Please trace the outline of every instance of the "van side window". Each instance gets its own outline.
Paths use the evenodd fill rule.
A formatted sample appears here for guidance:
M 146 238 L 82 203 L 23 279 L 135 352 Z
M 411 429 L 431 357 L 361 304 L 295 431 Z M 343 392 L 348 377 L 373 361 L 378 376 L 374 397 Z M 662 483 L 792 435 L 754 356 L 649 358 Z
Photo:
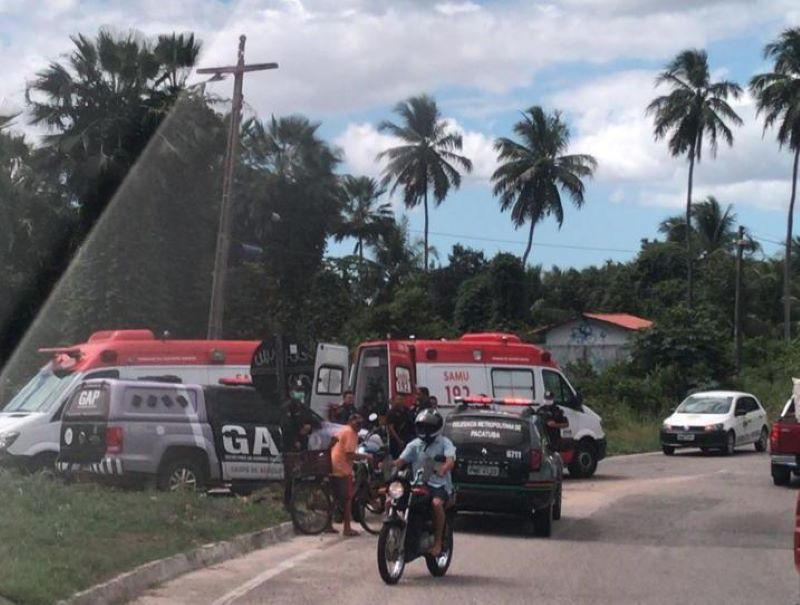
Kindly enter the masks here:
M 550 370 L 543 370 L 542 373 L 545 391 L 550 391 L 553 395 L 555 403 L 567 407 L 578 410 L 582 408 L 575 402 L 575 395 L 561 374 Z
M 534 375 L 532 371 L 527 369 L 500 369 L 496 368 L 491 370 L 493 395 L 496 398 L 510 398 L 535 399 Z
M 344 372 L 342 368 L 330 366 L 321 366 L 319 370 L 316 383 L 316 393 L 328 395 L 340 395 L 342 392 Z

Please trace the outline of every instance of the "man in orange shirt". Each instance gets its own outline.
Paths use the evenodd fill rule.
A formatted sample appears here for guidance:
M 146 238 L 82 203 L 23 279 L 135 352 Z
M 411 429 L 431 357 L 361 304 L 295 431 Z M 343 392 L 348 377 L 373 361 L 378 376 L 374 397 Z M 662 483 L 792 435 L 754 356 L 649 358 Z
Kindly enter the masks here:
M 356 454 L 358 443 L 358 432 L 361 428 L 362 417 L 356 412 L 349 419 L 347 423 L 334 438 L 331 452 L 332 482 L 333 490 L 343 509 L 343 535 L 348 537 L 360 535 L 351 527 L 352 517 L 353 479 L 353 462 L 357 459 L 372 459 L 369 454 Z M 333 528 L 329 527 L 328 532 L 336 532 Z

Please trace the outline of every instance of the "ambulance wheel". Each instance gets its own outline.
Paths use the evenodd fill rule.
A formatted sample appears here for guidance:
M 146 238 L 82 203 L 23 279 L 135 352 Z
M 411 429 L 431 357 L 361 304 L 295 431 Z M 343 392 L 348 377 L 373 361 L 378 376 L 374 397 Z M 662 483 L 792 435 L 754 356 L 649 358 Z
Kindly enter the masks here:
M 162 491 L 170 491 L 199 492 L 205 489 L 207 478 L 204 464 L 194 457 L 177 457 L 162 463 L 157 479 L 157 488 Z
M 585 438 L 580 440 L 576 448 L 573 459 L 568 468 L 571 476 L 578 478 L 586 478 L 590 477 L 595 473 L 598 462 L 596 448 L 592 439 Z
M 33 456 L 27 466 L 28 472 L 33 473 L 42 471 L 55 473 L 56 469 L 56 462 L 59 455 L 55 452 L 43 452 L 34 456 Z

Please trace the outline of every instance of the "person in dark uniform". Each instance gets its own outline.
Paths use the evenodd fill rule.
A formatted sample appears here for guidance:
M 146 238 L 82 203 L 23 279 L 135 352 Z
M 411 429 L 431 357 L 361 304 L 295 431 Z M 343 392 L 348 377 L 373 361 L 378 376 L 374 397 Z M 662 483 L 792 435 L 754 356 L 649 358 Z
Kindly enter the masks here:
M 296 381 L 290 388 L 288 401 L 282 406 L 280 421 L 282 450 L 283 454 L 299 453 L 307 450 L 309 437 L 315 428 L 319 428 L 318 424 L 306 403 L 305 390 L 302 381 Z M 284 459 L 284 505 L 288 508 L 291 497 L 291 491 L 292 475 L 294 468 L 290 466 L 290 459 L 287 455 Z
M 354 395 L 352 390 L 346 390 L 343 395 L 343 399 L 341 404 L 335 408 L 331 415 L 331 421 L 340 424 L 344 425 L 348 423 L 351 416 L 357 413 Z
M 406 405 L 403 396 L 397 396 L 393 399 L 392 406 L 387 415 L 386 422 L 389 438 L 389 448 L 392 459 L 397 459 L 410 441 L 414 439 L 415 433 L 414 422 L 415 418 L 411 410 Z
M 545 400 L 544 404 L 537 409 L 537 413 L 552 450 L 559 451 L 561 447 L 561 429 L 569 426 L 568 421 L 563 411 L 555 402 L 552 392 L 547 391 L 544 396 Z

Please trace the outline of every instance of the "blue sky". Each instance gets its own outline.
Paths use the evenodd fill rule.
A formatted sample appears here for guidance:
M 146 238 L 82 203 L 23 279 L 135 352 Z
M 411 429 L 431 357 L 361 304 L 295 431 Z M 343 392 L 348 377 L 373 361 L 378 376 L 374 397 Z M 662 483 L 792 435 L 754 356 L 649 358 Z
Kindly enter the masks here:
M 546 265 L 583 266 L 633 257 L 643 237 L 656 237 L 659 220 L 681 211 L 685 194 L 686 164 L 669 157 L 664 144 L 653 142 L 645 105 L 655 94 L 653 76 L 674 54 L 686 47 L 706 48 L 715 74 L 742 83 L 768 66 L 761 57 L 762 46 L 783 28 L 800 24 L 800 3 L 788 0 L 570 0 L 493 2 L 400 0 L 247 0 L 224 2 L 202 0 L 101 2 L 96 0 L 43 0 L 32 5 L 21 0 L 0 0 L 0 45 L 6 57 L 18 57 L 0 84 L 0 110 L 21 108 L 25 78 L 70 47 L 68 36 L 77 32 L 94 33 L 99 27 L 136 28 L 147 34 L 192 30 L 206 43 L 202 64 L 232 63 L 239 33 L 247 33 L 249 61 L 279 61 L 280 70 L 247 76 L 245 92 L 249 110 L 260 116 L 300 112 L 322 122 L 321 133 L 344 150 L 346 172 L 375 175 L 381 171 L 373 156 L 392 142 L 374 129 L 379 120 L 390 118 L 394 102 L 424 91 L 437 97 L 444 115 L 464 134 L 465 152 L 475 162 L 475 173 L 431 215 L 431 241 L 443 258 L 456 241 L 485 250 L 489 256 L 500 250 L 522 254 L 527 231 L 515 231 L 492 197 L 488 179 L 494 166 L 493 138 L 508 135 L 520 111 L 534 104 L 564 111 L 572 131 L 573 151 L 593 153 L 600 163 L 596 178 L 588 183 L 585 208 L 579 212 L 569 206 L 560 232 L 551 220 L 537 226 L 532 262 Z M 734 149 L 721 148 L 717 158 L 706 157 L 696 171 L 696 199 L 713 192 L 723 204 L 733 203 L 740 221 L 761 238 L 766 253 L 777 253 L 784 232 L 792 166 L 788 152 L 779 152 L 771 132 L 763 140 L 749 95 L 735 104 L 746 125 L 737 130 Z M 413 235 L 422 235 L 422 212 L 409 213 Z M 353 244 L 331 246 L 331 253 L 349 252 Z M 229 82 L 216 90 L 229 95 Z

